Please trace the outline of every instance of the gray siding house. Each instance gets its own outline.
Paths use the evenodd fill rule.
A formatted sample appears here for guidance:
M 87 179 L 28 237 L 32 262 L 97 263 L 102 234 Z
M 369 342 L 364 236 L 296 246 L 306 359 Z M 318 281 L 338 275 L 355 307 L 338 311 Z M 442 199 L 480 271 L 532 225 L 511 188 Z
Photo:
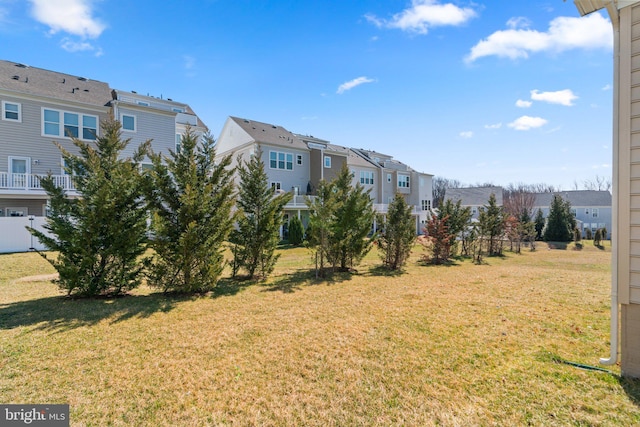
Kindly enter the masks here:
M 557 194 L 570 203 L 572 211 L 578 223 L 578 227 L 582 232 L 582 237 L 586 237 L 587 229 L 591 230 L 592 236 L 597 229 L 607 228 L 607 238 L 610 238 L 612 229 L 612 194 L 608 191 L 600 191 L 582 190 L 580 191 L 566 191 L 555 193 L 540 193 L 536 195 L 536 205 L 533 213 L 534 217 L 538 209 L 542 210 L 544 217 L 548 216 L 550 207 L 554 194 Z
M 491 194 L 495 195 L 497 206 L 503 206 L 503 191 L 502 187 L 471 187 L 467 188 L 455 188 L 447 189 L 445 193 L 445 200 L 449 199 L 456 204 L 459 200 L 462 207 L 471 207 L 472 220 L 477 220 L 479 215 L 480 208 L 488 204 Z
M 292 201 L 285 207 L 285 219 L 295 216 L 299 217 L 305 226 L 308 224 L 308 209 L 306 205 L 306 197 L 314 197 L 318 185 L 321 180 L 329 181 L 336 177 L 345 163 L 353 175 L 353 185 L 360 183 L 369 193 L 378 212 L 385 213 L 391 200 L 396 192 L 403 194 L 413 210 L 416 221 L 416 232 L 420 233 L 424 227 L 431 208 L 432 192 L 432 175 L 418 172 L 386 155 L 366 151 L 347 148 L 313 136 L 292 133 L 281 126 L 235 117 L 228 117 L 216 143 L 218 159 L 231 154 L 233 165 L 237 164 L 239 158 L 246 158 L 261 149 L 267 175 L 275 191 L 288 191 L 293 193 Z
M 112 90 L 107 83 L 8 61 L 0 60 L 0 217 L 23 216 L 42 216 L 46 214 L 46 195 L 39 185 L 39 177 L 51 173 L 71 198 L 77 196 L 70 178 L 64 171 L 60 151 L 54 142 L 72 153 L 78 153 L 69 136 L 91 141 L 101 134 L 100 122 L 112 116 L 121 120 L 123 138 L 131 138 L 131 142 L 124 156 L 129 156 L 143 142 L 151 138 L 154 151 L 167 153 L 169 149 L 175 150 L 179 141 L 179 137 L 189 125 L 198 133 L 205 133 L 207 128 L 186 104 L 124 91 Z

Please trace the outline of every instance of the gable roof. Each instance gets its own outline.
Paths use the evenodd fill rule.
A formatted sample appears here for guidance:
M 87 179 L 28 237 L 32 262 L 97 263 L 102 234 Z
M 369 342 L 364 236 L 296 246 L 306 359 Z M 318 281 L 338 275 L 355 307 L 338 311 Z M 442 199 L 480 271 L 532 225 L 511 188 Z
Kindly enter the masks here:
M 230 116 L 231 120 L 240 127 L 257 143 L 262 143 L 270 145 L 299 149 L 308 151 L 307 145 L 297 136 L 283 127 L 266 123 Z
M 554 194 L 559 194 L 565 200 L 569 201 L 572 207 L 590 207 L 597 206 L 612 207 L 612 194 L 608 191 L 580 190 L 578 191 L 565 191 L 554 193 L 540 193 L 536 194 L 536 207 L 550 207 Z
M 503 191 L 502 187 L 472 187 L 468 188 L 451 188 L 446 190 L 444 199 L 450 199 L 454 202 L 461 201 L 462 206 L 482 206 L 488 204 L 489 199 L 491 194 L 495 194 L 497 205 L 501 206 L 503 203 Z
M 17 94 L 23 94 L 43 97 L 98 106 L 106 106 L 112 98 L 111 91 L 107 83 L 62 73 L 42 69 L 0 59 L 0 89 L 8 90 Z

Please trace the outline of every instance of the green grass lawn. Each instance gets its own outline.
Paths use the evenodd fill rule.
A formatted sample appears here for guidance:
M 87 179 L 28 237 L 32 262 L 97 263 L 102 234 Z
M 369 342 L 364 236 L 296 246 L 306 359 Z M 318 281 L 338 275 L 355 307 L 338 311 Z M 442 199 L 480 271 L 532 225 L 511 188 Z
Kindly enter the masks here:
M 355 274 L 338 274 L 324 281 L 314 279 L 311 256 L 306 249 L 284 249 L 273 277 L 264 283 L 236 283 L 225 277 L 216 293 L 202 297 L 171 297 L 143 288 L 122 299 L 67 300 L 50 281 L 23 277 L 54 273 L 48 264 L 34 253 L 0 255 L 0 403 L 70 403 L 72 425 L 103 426 L 307 425 L 314 426 L 381 425 L 629 425 L 640 423 L 640 382 L 619 378 L 619 366 L 609 367 L 610 373 L 580 369 L 560 361 L 591 365 L 609 354 L 610 249 L 598 250 L 586 241 L 584 250 L 550 250 L 540 244 L 537 251 L 486 259 L 484 266 L 461 260 L 450 266 L 422 266 L 417 260 L 423 253 L 417 248 L 404 274 L 390 274 L 380 268 L 377 254 L 370 254 Z

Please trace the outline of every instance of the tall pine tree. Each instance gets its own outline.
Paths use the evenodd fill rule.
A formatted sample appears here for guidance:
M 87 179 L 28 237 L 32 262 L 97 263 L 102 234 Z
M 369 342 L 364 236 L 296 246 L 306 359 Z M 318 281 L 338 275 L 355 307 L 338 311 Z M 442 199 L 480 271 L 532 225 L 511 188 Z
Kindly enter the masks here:
M 239 269 L 244 269 L 250 278 L 267 277 L 273 270 L 279 255 L 274 254 L 279 241 L 279 231 L 283 221 L 283 208 L 291 199 L 291 193 L 275 194 L 269 183 L 262 158 L 262 151 L 259 149 L 247 162 L 241 160 L 237 170 L 240 178 L 238 199 L 237 228 L 231 233 L 231 240 L 234 245 L 234 273 Z
M 213 289 L 222 272 L 224 265 L 224 243 L 232 227 L 233 185 L 230 166 L 231 158 L 227 156 L 218 163 L 214 162 L 215 150 L 213 137 L 204 135 L 200 144 L 198 136 L 188 128 L 181 140 L 181 149 L 178 153 L 171 151 L 167 157 L 150 151 L 149 156 L 154 164 L 145 177 L 145 191 L 149 206 L 154 214 L 153 221 L 154 238 L 152 242 L 155 255 L 149 269 L 149 284 L 167 291 L 183 293 L 202 293 Z
M 546 226 L 543 232 L 544 241 L 569 242 L 573 240 L 573 230 L 575 227 L 575 219 L 572 214 L 571 211 L 570 203 L 562 198 L 559 194 L 555 194 L 552 200 L 547 221 Z
M 122 158 L 121 154 L 130 141 L 121 139 L 120 123 L 114 120 L 101 123 L 102 134 L 93 142 L 87 142 L 73 137 L 72 142 L 79 150 L 79 155 L 74 155 L 59 146 L 65 163 L 65 171 L 71 175 L 79 198 L 69 199 L 64 191 L 56 185 L 52 176 L 44 177 L 40 184 L 50 198 L 50 212 L 45 227 L 50 236 L 33 229 L 28 229 L 49 250 L 57 252 L 57 257 L 52 259 L 45 254 L 39 253 L 50 262 L 59 273 L 58 285 L 70 295 L 83 296 L 118 295 L 140 285 L 143 267 L 139 259 L 146 249 L 146 237 L 147 215 L 143 206 L 138 162 L 144 157 L 145 143 L 132 158 Z
M 405 199 L 401 194 L 397 193 L 389 206 L 387 214 L 380 218 L 381 231 L 377 241 L 384 266 L 389 269 L 395 270 L 401 269 L 406 263 L 411 253 L 411 250 L 416 237 L 416 225 L 415 218 L 411 215 L 412 207 L 406 203 Z
M 481 208 L 478 219 L 481 238 L 486 240 L 488 244 L 487 251 L 490 256 L 499 255 L 502 253 L 502 239 L 506 223 L 506 217 L 501 206 L 498 206 L 495 194 L 491 193 L 488 204 Z
M 345 162 L 340 173 L 332 183 L 334 195 L 337 202 L 335 207 L 331 247 L 334 254 L 332 257 L 340 270 L 345 271 L 359 264 L 372 247 L 372 240 L 366 237 L 371 233 L 375 213 L 370 195 L 359 182 L 352 186 L 353 176 Z

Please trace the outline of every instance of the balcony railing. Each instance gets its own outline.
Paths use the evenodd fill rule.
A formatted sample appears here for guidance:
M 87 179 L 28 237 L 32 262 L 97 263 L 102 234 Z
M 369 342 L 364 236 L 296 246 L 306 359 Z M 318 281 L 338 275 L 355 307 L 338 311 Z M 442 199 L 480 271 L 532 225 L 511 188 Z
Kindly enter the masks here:
M 40 178 L 46 177 L 46 175 L 16 173 L 0 172 L 0 190 L 11 190 L 34 191 L 44 192 L 40 183 Z M 52 175 L 55 185 L 67 191 L 74 191 L 75 189 L 70 175 Z
M 285 207 L 285 209 L 307 209 L 306 199 L 313 200 L 318 196 L 294 195 L 289 203 Z M 389 204 L 374 204 L 373 207 L 376 212 L 384 214 L 388 212 Z M 411 213 L 414 215 L 419 215 L 421 211 L 420 206 L 413 205 Z

